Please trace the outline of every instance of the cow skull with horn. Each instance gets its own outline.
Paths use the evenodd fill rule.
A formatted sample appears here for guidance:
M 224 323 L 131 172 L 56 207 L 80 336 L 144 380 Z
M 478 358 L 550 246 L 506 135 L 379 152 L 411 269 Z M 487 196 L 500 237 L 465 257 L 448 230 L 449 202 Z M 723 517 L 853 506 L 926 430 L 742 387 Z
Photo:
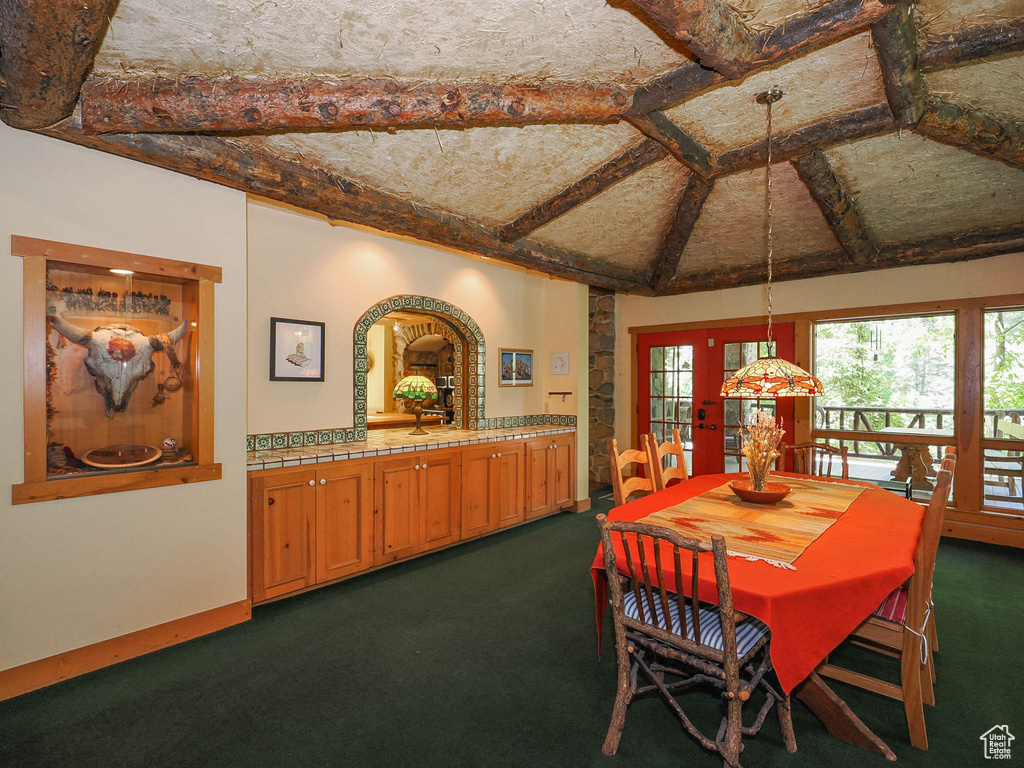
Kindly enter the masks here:
M 83 363 L 94 379 L 97 391 L 104 397 L 106 417 L 112 419 L 115 413 L 124 412 L 135 388 L 156 368 L 151 356 L 158 351 L 165 351 L 175 360 L 171 346 L 179 341 L 186 333 L 188 325 L 185 321 L 169 333 L 150 336 L 127 324 L 110 324 L 97 327 L 90 331 L 75 325 L 64 318 L 60 310 L 51 304 L 48 312 L 57 331 L 68 340 L 89 350 Z

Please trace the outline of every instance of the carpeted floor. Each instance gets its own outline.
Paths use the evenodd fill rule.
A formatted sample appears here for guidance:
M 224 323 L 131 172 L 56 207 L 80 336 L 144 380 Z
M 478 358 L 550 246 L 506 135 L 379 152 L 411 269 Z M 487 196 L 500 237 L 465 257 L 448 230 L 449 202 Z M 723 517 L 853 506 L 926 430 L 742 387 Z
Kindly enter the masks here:
M 610 505 L 600 500 L 584 515 L 565 514 L 255 610 L 249 623 L 0 704 L 0 764 L 3 768 L 118 766 L 400 766 L 661 767 L 722 765 L 688 737 L 660 700 L 643 700 L 631 706 L 618 756 L 606 757 L 600 752 L 613 701 L 615 678 L 613 652 L 596 659 L 590 565 L 598 538 L 594 515 Z M 937 658 L 937 706 L 926 710 L 931 750 L 926 753 L 910 747 L 900 703 L 835 683 L 836 690 L 907 766 L 962 766 L 982 763 L 982 732 L 1005 723 L 1019 738 L 1024 759 L 1024 709 L 1019 702 L 1024 670 L 1019 649 L 1024 607 L 1024 560 L 1019 551 L 945 539 L 940 549 L 935 586 L 941 651 Z M 881 766 L 884 761 L 828 736 L 807 709 L 793 706 L 799 752 L 786 753 L 773 715 L 759 737 L 746 740 L 745 766 Z M 899 678 L 896 663 L 852 648 L 844 660 Z M 707 694 L 694 693 L 693 716 L 717 725 L 717 703 Z

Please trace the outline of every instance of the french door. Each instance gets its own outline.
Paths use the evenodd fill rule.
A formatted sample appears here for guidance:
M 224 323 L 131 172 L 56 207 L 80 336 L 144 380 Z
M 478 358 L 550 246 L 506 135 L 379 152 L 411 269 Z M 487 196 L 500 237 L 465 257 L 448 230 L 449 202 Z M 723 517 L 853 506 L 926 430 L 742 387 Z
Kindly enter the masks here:
M 747 468 L 741 450 L 740 428 L 747 415 L 756 408 L 772 412 L 783 419 L 787 442 L 792 442 L 793 398 L 722 398 L 719 393 L 723 382 L 728 375 L 767 352 L 766 325 L 640 334 L 638 338 L 638 365 L 637 400 L 639 433 L 654 432 L 659 442 L 672 438 L 673 429 L 678 429 L 686 449 L 686 461 L 691 475 L 741 471 Z M 792 360 L 794 353 L 794 324 L 773 324 L 773 336 L 780 356 Z

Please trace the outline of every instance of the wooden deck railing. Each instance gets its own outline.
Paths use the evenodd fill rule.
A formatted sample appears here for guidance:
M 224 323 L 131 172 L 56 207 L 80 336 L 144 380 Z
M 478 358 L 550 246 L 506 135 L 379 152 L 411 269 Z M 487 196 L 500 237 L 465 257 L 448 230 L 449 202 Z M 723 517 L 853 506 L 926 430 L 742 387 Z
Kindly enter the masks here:
M 891 437 L 886 434 L 885 439 L 871 439 L 869 435 L 888 428 L 906 429 L 910 432 L 927 429 L 954 430 L 953 409 L 888 408 L 853 406 L 818 406 L 816 408 L 815 428 L 820 430 L 853 431 L 865 433 L 865 440 L 838 439 L 839 447 L 849 446 L 849 456 L 871 458 L 895 456 L 899 442 L 893 443 Z M 999 419 L 1007 419 L 1015 423 L 1024 423 L 1024 409 L 986 409 L 984 413 L 985 421 L 989 422 L 990 430 L 986 430 L 987 436 L 998 435 Z M 866 448 L 873 445 L 877 451 L 867 452 L 860 450 L 863 442 Z

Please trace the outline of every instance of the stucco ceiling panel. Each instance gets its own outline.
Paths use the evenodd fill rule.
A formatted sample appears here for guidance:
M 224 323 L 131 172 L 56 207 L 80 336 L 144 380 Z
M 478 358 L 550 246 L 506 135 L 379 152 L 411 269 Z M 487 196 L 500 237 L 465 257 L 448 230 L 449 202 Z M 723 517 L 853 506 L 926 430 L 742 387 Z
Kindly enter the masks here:
M 886 101 L 880 69 L 870 41 L 870 35 L 865 33 L 820 50 L 771 70 L 756 73 L 738 84 L 722 87 L 666 111 L 668 116 L 681 127 L 691 133 L 714 153 L 737 148 L 762 140 L 766 131 L 765 118 L 766 108 L 754 102 L 757 93 L 778 86 L 785 92 L 783 99 L 773 106 L 773 132 L 781 135 L 838 114 Z
M 641 134 L 626 123 L 596 126 L 576 125 L 546 125 L 455 130 L 350 131 L 310 134 L 296 133 L 246 139 L 251 144 L 273 154 L 316 166 L 420 204 L 460 214 L 485 224 L 503 225 L 553 195 L 640 140 Z
M 933 72 L 925 75 L 930 91 L 959 104 L 967 105 L 1005 119 L 1024 122 L 1024 104 L 1021 97 L 1024 93 L 1024 54 L 1017 54 L 966 66 Z
M 922 37 L 958 31 L 966 27 L 985 25 L 1024 16 L 1024 0 L 918 0 L 916 7 L 923 27 Z
M 875 236 L 883 243 L 905 242 L 941 235 L 1024 223 L 1024 171 L 1013 169 L 996 160 L 979 156 L 906 132 L 851 143 L 828 150 L 826 154 L 858 202 L 863 219 Z
M 98 74 L 122 75 L 124 69 L 167 75 L 221 73 L 283 75 L 310 73 L 341 77 L 388 76 L 434 80 L 478 80 L 510 78 L 642 82 L 686 62 L 688 55 L 680 43 L 668 43 L 626 3 L 582 2 L 572 0 L 262 0 L 121 0 L 96 64 Z
M 595 197 L 534 232 L 530 239 L 558 248 L 585 253 L 599 259 L 638 270 L 648 269 L 657 252 L 674 215 L 678 200 L 688 177 L 688 171 L 672 158 L 666 158 L 619 182 Z
M 677 269 L 677 275 L 719 271 L 723 268 L 766 263 L 767 249 L 765 170 L 761 168 L 720 178 L 712 191 L 692 232 Z M 806 188 L 789 163 L 773 164 L 773 258 L 779 262 L 801 256 L 838 251 L 839 246 Z

